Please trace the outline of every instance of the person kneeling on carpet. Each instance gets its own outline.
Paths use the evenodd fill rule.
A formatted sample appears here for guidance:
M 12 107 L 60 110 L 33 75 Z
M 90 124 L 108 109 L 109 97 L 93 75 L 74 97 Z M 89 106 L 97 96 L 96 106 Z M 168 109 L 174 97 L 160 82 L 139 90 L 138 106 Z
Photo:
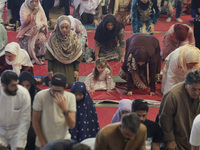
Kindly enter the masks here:
M 103 57 L 109 62 L 124 62 L 125 46 L 125 40 L 124 29 L 124 25 L 118 21 L 117 21 L 115 16 L 111 14 L 107 14 L 97 28 L 95 34 L 94 38 L 95 40 L 95 60 L 97 60 L 99 58 Z
M 47 49 L 45 45 L 46 45 L 48 31 L 47 24 L 47 20 L 43 9 L 41 5 L 39 0 L 34 1 L 32 0 L 25 0 L 20 9 L 20 14 L 21 26 L 19 31 L 17 35 L 17 38 L 19 38 L 20 47 L 26 50 L 31 58 L 33 63 L 35 63 L 41 65 L 44 63 L 44 56 L 46 52 Z
M 85 81 L 86 87 L 89 92 L 95 92 L 95 90 L 107 90 L 107 92 L 111 92 L 115 87 L 115 83 L 111 77 L 111 69 L 109 65 L 108 65 L 106 60 L 104 59 L 106 58 L 100 58 L 96 60 L 96 65 L 92 72 L 86 77 Z
M 3 50 L 0 54 L 0 76 L 2 72 L 8 69 L 12 69 L 12 70 L 19 75 L 21 71 L 28 71 L 32 73 L 33 75 L 33 66 L 30 58 L 28 54 L 25 50 L 20 48 L 19 44 L 15 42 L 10 42 L 12 43 L 7 44 Z
M 83 24 L 92 24 L 96 27 L 98 26 L 102 19 L 102 11 L 101 0 L 74 0 L 74 6 L 73 17 L 79 19 L 82 23 Z
M 120 70 L 119 75 L 122 79 L 126 80 L 128 84 L 127 89 L 128 92 L 127 95 L 131 96 L 133 88 L 136 87 L 141 90 L 146 92 L 148 89 L 148 84 L 151 88 L 150 95 L 155 95 L 155 90 L 156 74 L 160 74 L 161 65 L 160 48 L 159 44 L 159 40 L 155 37 L 154 36 L 142 33 L 136 33 L 127 39 L 126 43 L 126 47 L 125 60 Z

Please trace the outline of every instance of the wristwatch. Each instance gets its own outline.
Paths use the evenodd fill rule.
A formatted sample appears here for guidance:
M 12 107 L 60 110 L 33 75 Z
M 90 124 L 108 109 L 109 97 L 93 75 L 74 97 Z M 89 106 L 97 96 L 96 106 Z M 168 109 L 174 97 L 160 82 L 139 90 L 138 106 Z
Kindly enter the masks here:
M 68 116 L 69 111 L 65 112 L 63 112 L 64 116 Z

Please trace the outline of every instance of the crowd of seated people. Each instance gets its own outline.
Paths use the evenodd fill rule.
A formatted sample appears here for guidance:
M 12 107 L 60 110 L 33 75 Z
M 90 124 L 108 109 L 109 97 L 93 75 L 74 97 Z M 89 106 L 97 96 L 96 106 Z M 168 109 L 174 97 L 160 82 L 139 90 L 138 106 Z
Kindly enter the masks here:
M 195 150 L 199 148 L 198 133 L 194 130 L 200 130 L 199 124 L 200 102 L 200 65 L 199 34 L 194 33 L 193 29 L 185 24 L 178 23 L 171 26 L 163 39 L 163 48 L 161 49 L 159 41 L 153 34 L 155 26 L 161 12 L 159 0 L 111 0 L 108 9 L 109 14 L 102 16 L 101 0 L 75 0 L 73 17 L 69 15 L 70 5 L 68 0 L 25 0 L 15 4 L 12 0 L 8 0 L 8 14 L 12 11 L 3 24 L 16 24 L 20 22 L 20 28 L 16 38 L 19 38 L 19 44 L 15 42 L 8 43 L 8 39 L 5 27 L 0 24 L 0 110 L 0 149 L 23 150 L 57 149 L 88 150 L 92 149 L 97 150 L 126 150 L 137 149 L 141 150 L 150 149 L 157 150 L 163 148 L 185 150 Z M 107 62 L 121 62 L 121 68 L 118 75 L 127 82 L 126 94 L 131 97 L 135 88 L 140 89 L 151 96 L 156 95 L 156 77 L 161 71 L 161 64 L 164 63 L 163 75 L 161 85 L 163 94 L 158 116 L 158 122 L 154 122 L 147 119 L 149 107 L 147 102 L 142 99 L 129 100 L 125 99 L 119 102 L 119 108 L 113 118 L 112 123 L 100 130 L 96 109 L 90 94 L 100 90 L 112 92 L 116 85 L 112 77 L 112 69 Z M 85 24 L 93 24 L 96 28 L 95 35 L 92 42 L 95 43 L 94 56 L 95 66 L 91 74 L 87 76 L 84 82 L 79 82 L 79 66 L 87 49 L 88 40 Z M 34 63 L 43 65 L 44 60 L 48 62 L 47 68 L 48 72 L 48 89 L 42 90 L 37 88 L 33 73 Z M 54 7 L 65 7 L 65 13 L 58 18 L 54 29 L 48 38 L 49 10 Z M 193 0 L 195 12 L 195 31 L 199 32 L 200 1 Z M 176 0 L 176 20 L 181 23 L 180 15 L 182 10 L 182 0 Z M 125 41 L 125 26 L 132 24 L 133 34 Z M 89 145 L 76 144 L 89 139 Z M 169 0 L 168 7 L 172 5 L 175 0 Z M 169 12 L 169 18 L 165 21 L 170 22 L 171 16 Z M 71 88 L 70 92 L 66 92 L 66 88 Z M 162 60 L 161 51 L 165 52 Z M 0 5 L 5 6 L 5 0 Z

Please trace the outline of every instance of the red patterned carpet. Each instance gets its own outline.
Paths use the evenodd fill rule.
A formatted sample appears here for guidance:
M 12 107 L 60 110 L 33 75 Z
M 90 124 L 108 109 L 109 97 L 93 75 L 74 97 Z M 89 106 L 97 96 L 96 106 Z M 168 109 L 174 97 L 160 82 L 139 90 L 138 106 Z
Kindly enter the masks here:
M 102 128 L 108 124 L 111 123 L 112 118 L 114 114 L 117 110 L 119 108 L 115 107 L 96 107 L 97 112 L 99 121 L 100 128 Z M 159 107 L 149 107 L 149 111 L 147 117 L 149 119 L 153 121 L 155 121 L 157 115 L 159 110 Z
M 98 91 L 94 93 L 91 94 L 91 98 L 92 97 L 94 101 L 101 100 L 113 100 L 118 101 L 122 99 L 129 99 L 133 100 L 137 98 L 143 98 L 148 100 L 152 100 L 152 102 L 161 101 L 162 97 L 162 94 L 160 90 L 161 88 L 161 84 L 157 84 L 156 87 L 156 95 L 154 96 L 149 96 L 148 93 L 143 92 L 137 89 L 133 91 L 133 96 L 127 96 L 125 90 L 126 84 L 124 83 L 117 83 L 117 85 L 115 89 L 110 93 L 105 92 L 107 91 Z M 110 123 L 113 115 L 117 109 L 116 105 L 114 106 L 112 105 L 108 107 L 106 107 L 102 104 L 103 105 L 97 105 L 97 107 L 96 107 L 100 125 L 101 128 Z M 166 15 L 161 15 L 155 27 L 155 31 L 154 36 L 158 38 L 160 42 L 161 50 L 162 48 L 162 41 L 164 36 L 166 32 L 172 24 L 176 23 L 178 22 L 173 21 L 170 23 L 166 23 L 165 21 L 167 17 Z M 95 64 L 91 63 L 81 63 L 79 73 L 81 77 L 86 76 L 90 73 L 91 73 L 93 68 Z M 46 76 L 47 74 L 47 62 L 45 62 L 45 64 L 41 66 L 39 65 L 34 65 L 34 75 L 37 77 Z M 94 38 L 95 30 L 91 28 L 92 29 L 87 29 L 88 33 L 89 49 L 91 46 L 94 50 Z M 119 75 L 118 74 L 120 68 L 122 64 L 118 63 L 110 62 L 109 64 L 111 67 L 113 71 L 112 75 L 115 77 Z M 155 118 L 158 112 L 159 108 L 160 107 L 150 107 L 150 110 L 148 114 L 148 118 L 152 120 L 155 120 Z M 11 29 L 9 29 L 7 35 L 8 33 L 8 43 L 13 42 L 13 41 L 18 42 L 18 39 L 16 39 L 17 32 L 15 32 Z M 125 37 L 126 39 L 132 35 L 132 30 L 131 25 L 125 27 Z M 188 21 L 193 19 L 189 16 L 191 15 L 180 16 L 184 20 L 183 24 L 184 23 L 188 24 L 191 25 Z M 48 87 L 40 85 L 37 86 L 42 89 L 48 88 Z

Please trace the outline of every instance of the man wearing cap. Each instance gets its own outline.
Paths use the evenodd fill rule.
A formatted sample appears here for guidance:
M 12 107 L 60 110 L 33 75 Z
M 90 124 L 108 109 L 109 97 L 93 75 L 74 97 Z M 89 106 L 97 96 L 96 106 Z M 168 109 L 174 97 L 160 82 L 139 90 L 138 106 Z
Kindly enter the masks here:
M 68 130 L 74 128 L 75 124 L 76 115 L 76 102 L 75 95 L 66 91 L 65 90 L 67 84 L 67 80 L 65 75 L 61 73 L 55 73 L 51 79 L 51 85 L 50 89 L 46 89 L 41 91 L 36 94 L 33 104 L 33 127 L 37 136 L 35 145 L 39 149 L 43 147 L 48 143 L 55 140 L 62 139 L 68 139 L 72 138 Z

